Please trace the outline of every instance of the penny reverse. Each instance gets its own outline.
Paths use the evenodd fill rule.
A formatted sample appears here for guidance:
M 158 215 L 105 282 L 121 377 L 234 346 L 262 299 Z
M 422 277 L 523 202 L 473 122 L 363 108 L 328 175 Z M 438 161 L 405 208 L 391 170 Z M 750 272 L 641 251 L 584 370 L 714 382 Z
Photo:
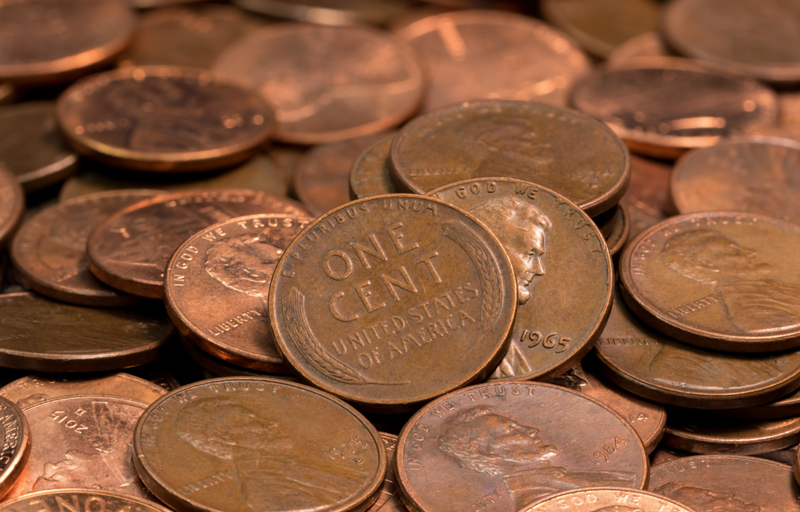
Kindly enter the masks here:
M 0 417 L 2 421 L 0 425 L 0 439 L 2 439 L 2 449 L 0 449 L 0 499 L 6 494 L 19 478 L 29 457 L 31 441 L 30 427 L 24 414 L 14 402 L 0 395 Z

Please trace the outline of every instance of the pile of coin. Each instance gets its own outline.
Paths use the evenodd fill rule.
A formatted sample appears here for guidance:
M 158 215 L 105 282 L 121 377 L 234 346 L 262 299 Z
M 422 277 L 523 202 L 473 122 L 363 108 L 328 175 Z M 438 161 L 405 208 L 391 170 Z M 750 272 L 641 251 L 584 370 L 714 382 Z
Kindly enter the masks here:
M 800 101 L 800 3 L 794 0 L 542 0 L 538 2 L 462 0 L 235 0 L 233 4 L 175 4 L 168 0 L 0 0 L 0 512 L 133 510 L 143 512 L 367 511 L 800 512 Z

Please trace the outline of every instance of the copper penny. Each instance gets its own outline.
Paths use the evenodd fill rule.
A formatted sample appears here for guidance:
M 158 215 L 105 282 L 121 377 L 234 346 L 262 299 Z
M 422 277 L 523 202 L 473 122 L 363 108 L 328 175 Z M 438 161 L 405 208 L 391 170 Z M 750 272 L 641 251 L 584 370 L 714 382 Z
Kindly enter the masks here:
M 662 444 L 659 444 L 658 448 L 650 454 L 650 459 L 651 467 L 684 457 L 689 457 L 694 455 L 690 453 L 672 449 L 667 447 Z
M 272 159 L 276 165 L 278 171 L 291 190 L 293 186 L 294 174 L 297 162 L 305 152 L 303 146 L 298 146 L 286 144 L 272 144 L 267 152 L 268 157 Z
M 602 364 L 600 368 L 607 377 L 630 392 L 666 404 L 705 409 L 728 409 L 764 404 L 800 387 L 800 350 L 773 354 L 738 354 L 709 351 L 676 341 L 665 335 L 648 327 L 636 318 L 617 293 L 608 322 L 596 345 L 595 353 Z
M 133 462 L 132 436 L 137 420 L 147 407 L 145 403 L 126 398 L 97 395 L 83 395 L 56 398 L 24 407 L 23 411 L 30 425 L 33 442 L 29 457 L 21 476 L 4 499 L 14 498 L 36 491 L 71 488 L 89 488 L 149 498 L 149 493 L 136 474 Z
M 590 72 L 590 61 L 570 38 L 543 22 L 521 15 L 496 11 L 475 10 L 440 14 L 422 19 L 401 29 L 396 35 L 410 44 L 422 58 L 428 74 L 427 94 L 422 109 L 426 112 L 463 101 L 490 98 L 524 100 L 567 106 L 568 92 L 575 80 Z
M 374 134 L 314 147 L 298 159 L 294 173 L 294 192 L 300 200 L 316 217 L 350 201 L 349 185 L 350 181 L 350 170 L 361 153 L 383 136 L 379 134 Z
M 774 125 L 777 120 L 777 98 L 774 92 L 752 80 L 701 70 L 694 64 L 685 64 L 675 59 L 630 67 L 596 72 L 575 85 L 571 97 L 573 105 L 579 110 L 605 121 L 635 152 L 662 158 L 676 158 L 688 149 L 713 145 L 722 139 L 761 127 Z
M 14 512 L 35 509 L 48 511 L 53 510 L 83 510 L 88 511 L 123 510 L 133 512 L 171 512 L 167 508 L 151 500 L 139 498 L 134 496 L 91 489 L 69 489 L 34 492 L 0 504 L 0 512 Z
M 566 371 L 582 358 L 593 346 L 603 327 L 610 311 L 613 288 L 613 265 L 601 234 L 590 218 L 573 203 L 560 194 L 527 182 L 509 178 L 483 178 L 456 183 L 434 190 L 430 194 L 469 212 L 485 224 L 499 240 L 508 254 L 515 272 L 517 293 L 516 317 L 511 334 L 511 345 L 505 357 L 490 378 L 510 380 L 548 379 Z
M 641 441 L 629 423 L 606 406 L 595 400 L 558 386 L 520 382 L 477 385 L 449 394 L 426 405 L 408 422 L 399 436 L 396 454 L 396 476 L 401 496 L 409 509 L 421 512 L 444 510 L 473 510 L 473 505 L 511 512 L 551 494 L 572 489 L 610 486 L 641 489 L 648 483 L 648 459 Z
M 682 458 L 653 467 L 648 490 L 675 500 L 698 512 L 800 512 L 800 487 L 794 479 L 791 466 L 752 457 L 729 455 L 706 455 Z
M 299 204 L 291 200 L 248 190 L 211 190 L 207 191 L 190 191 L 165 194 L 133 205 L 115 214 L 98 227 L 91 236 L 87 245 L 90 270 L 103 282 L 126 292 L 152 298 L 161 298 L 163 294 L 163 275 L 168 261 L 174 252 L 188 237 L 213 224 L 236 217 L 261 213 L 296 215 L 308 215 L 307 211 Z
M 9 83 L 0 83 L 0 105 L 10 102 L 15 98 L 16 92 L 15 88 Z
M 0 499 L 4 496 L 15 483 L 21 474 L 29 457 L 31 441 L 30 427 L 24 414 L 16 404 L 0 395 L 0 417 L 2 421 L 0 425 L 0 439 L 2 439 L 2 449 L 0 449 Z
M 390 154 L 391 144 L 395 134 L 391 134 L 375 142 L 361 153 L 353 163 L 349 175 L 349 194 L 351 199 L 359 199 L 377 195 L 397 193 L 397 189 L 392 180 Z
M 168 314 L 180 331 L 203 350 L 230 363 L 264 372 L 289 373 L 275 344 L 270 329 L 268 315 L 268 292 L 277 263 L 293 239 L 310 222 L 312 218 L 273 214 L 240 217 L 216 224 L 202 230 L 187 239 L 175 252 L 166 267 L 164 296 Z
M 512 264 L 499 241 L 477 218 L 437 198 L 399 194 L 356 200 L 317 219 L 295 238 L 276 268 L 269 295 L 270 323 L 281 353 L 302 379 L 364 408 L 380 412 L 411 410 L 428 400 L 486 377 L 503 358 L 518 302 Z
M 630 179 L 630 155 L 623 142 L 605 125 L 585 115 L 557 107 L 531 102 L 487 100 L 463 103 L 426 114 L 408 123 L 392 142 L 391 159 L 397 184 L 407 190 L 422 193 L 464 179 L 506 176 L 533 182 L 558 192 L 577 204 L 590 216 L 596 216 L 614 206 L 623 195 Z
M 780 398 L 776 401 L 770 402 L 755 406 L 715 411 L 717 413 L 735 417 L 768 419 L 783 418 L 795 416 L 800 416 L 800 389 L 790 394 Z
M 367 512 L 408 512 L 397 493 L 396 483 L 394 475 L 395 457 L 395 453 L 397 441 L 397 436 L 388 433 L 380 432 L 380 437 L 383 442 L 387 457 L 387 470 L 385 479 L 381 488 L 379 497 Z
M 117 211 L 158 194 L 151 190 L 133 190 L 129 191 L 115 191 L 89 195 L 55 205 L 43 210 L 26 222 L 15 237 L 10 249 L 11 258 L 20 280 L 33 290 L 52 298 L 81 305 L 108 307 L 128 305 L 138 301 L 137 297 L 119 293 L 99 281 L 89 270 L 86 255 L 86 245 L 90 235 L 100 224 Z
M 205 378 L 228 377 L 255 377 L 276 376 L 232 364 L 215 357 L 201 350 L 190 341 L 181 335 L 181 346 L 186 354 L 203 370 L 204 374 L 209 374 Z
M 627 242 L 631 231 L 631 219 L 627 207 L 622 203 L 617 206 L 617 212 L 609 222 L 611 229 L 610 233 L 605 238 L 611 256 L 616 258 Z
M 665 161 L 655 160 L 632 155 L 631 160 L 631 180 L 625 195 L 620 199 L 620 204 L 624 206 L 630 218 L 631 229 L 630 236 L 635 237 L 645 229 L 665 219 L 673 213 L 669 195 L 669 183 L 672 167 Z
M 378 497 L 386 472 L 386 454 L 379 434 L 367 420 L 344 402 L 313 388 L 276 379 L 260 378 L 223 378 L 203 381 L 186 386 L 163 397 L 148 408 L 137 425 L 134 437 L 135 463 L 138 472 L 149 488 L 159 499 L 178 511 L 250 512 L 256 510 L 288 511 L 312 509 L 327 512 L 342 512 L 365 509 Z
M 563 492 L 552 495 L 523 508 L 521 512 L 550 512 L 555 510 L 571 512 L 697 512 L 693 509 L 690 509 L 681 505 L 675 501 L 656 494 L 645 491 L 614 487 L 585 490 L 581 489 Z
M 381 25 L 401 12 L 411 4 L 411 0 L 235 0 L 234 3 L 241 8 L 269 16 L 325 25 L 343 25 L 366 24 Z
M 387 34 L 369 27 L 330 27 L 306 24 L 286 23 L 265 27 L 248 35 L 222 53 L 212 68 L 216 74 L 237 81 L 245 86 L 259 91 L 275 110 L 277 125 L 275 137 L 285 142 L 315 144 L 337 141 L 378 132 L 400 123 L 414 113 L 423 95 L 422 70 L 408 47 Z
M 0 366 L 34 371 L 65 372 L 107 371 L 146 363 L 157 359 L 159 348 L 176 332 L 159 305 L 145 305 L 140 308 L 123 310 L 88 308 L 58 302 L 30 293 L 12 293 L 0 296 Z
M 705 348 L 738 352 L 761 352 L 788 349 L 800 345 L 800 283 L 795 284 L 800 263 L 800 227 L 765 216 L 732 212 L 711 212 L 692 214 L 671 218 L 652 227 L 627 246 L 619 263 L 623 297 L 636 314 L 653 327 L 679 340 Z
M 613 50 L 608 56 L 605 64 L 608 68 L 629 67 L 632 63 L 641 59 L 664 57 L 670 56 L 669 50 L 666 46 L 661 35 L 655 31 L 650 31 L 634 37 L 622 43 Z
M 794 465 L 794 461 L 797 453 L 797 446 L 790 446 L 790 447 L 761 454 L 753 455 L 757 457 L 789 465 Z
M 67 82 L 111 61 L 129 44 L 133 36 L 136 24 L 135 15 L 125 1 L 118 0 L 3 0 L 0 4 L 0 45 L 4 50 L 0 57 L 0 80 L 34 85 Z
M 22 219 L 25 207 L 25 195 L 16 178 L 10 173 L 4 170 L 0 163 L 0 248 L 6 243 L 16 231 Z

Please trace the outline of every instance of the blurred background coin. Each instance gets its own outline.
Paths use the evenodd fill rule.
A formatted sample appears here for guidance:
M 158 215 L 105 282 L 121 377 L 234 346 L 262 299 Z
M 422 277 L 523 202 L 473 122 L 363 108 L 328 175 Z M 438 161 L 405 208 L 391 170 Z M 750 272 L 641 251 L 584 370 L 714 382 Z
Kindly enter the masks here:
M 0 168 L 0 247 L 4 245 L 16 231 L 23 216 L 25 205 L 25 197 L 23 191 L 14 175 Z

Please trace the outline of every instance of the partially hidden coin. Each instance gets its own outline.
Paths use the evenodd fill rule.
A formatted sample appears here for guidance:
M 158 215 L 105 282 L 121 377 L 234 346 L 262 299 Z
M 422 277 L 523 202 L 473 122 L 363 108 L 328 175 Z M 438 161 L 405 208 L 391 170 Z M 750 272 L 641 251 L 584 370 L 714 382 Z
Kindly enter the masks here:
M 83 510 L 87 511 L 108 510 L 129 510 L 133 512 L 170 512 L 167 508 L 149 499 L 144 499 L 128 494 L 115 493 L 97 489 L 76 489 L 60 490 L 56 489 L 29 493 L 14 499 L 0 503 L 0 512 L 14 512 L 38 507 L 44 510 Z
M 0 437 L 3 443 L 0 452 L 0 499 L 4 496 L 17 481 L 24 469 L 30 453 L 31 443 L 30 427 L 24 414 L 14 402 L 4 397 L 0 396 Z
M 82 395 L 55 398 L 22 408 L 30 426 L 33 442 L 28 460 L 22 475 L 6 496 L 6 500 L 36 491 L 70 488 L 89 488 L 102 491 L 111 491 L 143 498 L 150 498 L 150 494 L 139 479 L 134 468 L 132 438 L 136 422 L 147 407 L 146 403 L 126 398 L 100 395 Z
M 386 476 L 380 491 L 380 495 L 374 503 L 366 512 L 408 512 L 397 493 L 396 483 L 394 475 L 395 459 L 395 453 L 397 441 L 397 436 L 388 433 L 380 432 L 380 437 L 383 442 L 387 457 L 387 469 Z
M 645 229 L 665 219 L 674 213 L 669 195 L 669 182 L 671 174 L 672 166 L 662 160 L 657 160 L 631 155 L 631 179 L 625 195 L 620 199 L 620 204 L 625 207 L 626 212 L 630 218 L 630 237 L 635 237 Z
M 14 235 L 22 219 L 25 207 L 25 195 L 15 176 L 4 170 L 0 165 L 0 247 L 4 246 L 7 241 Z
M 482 178 L 455 183 L 435 190 L 430 194 L 472 214 L 485 224 L 499 240 L 509 257 L 515 273 L 517 293 L 516 316 L 511 333 L 511 344 L 503 360 L 491 376 L 493 380 L 522 380 L 551 378 L 569 369 L 591 349 L 604 326 L 610 310 L 613 291 L 613 265 L 602 235 L 588 216 L 563 195 L 531 183 L 510 178 Z M 568 315 L 560 314 L 565 310 L 572 312 Z
M 580 488 L 609 486 L 642 489 L 648 481 L 648 460 L 640 439 L 628 422 L 603 404 L 580 394 L 554 385 L 523 382 L 480 384 L 459 390 L 427 404 L 410 419 L 399 436 L 396 454 L 396 477 L 401 497 L 410 510 L 425 512 L 441 510 L 466 510 L 479 500 L 504 510 L 518 510 L 538 499 L 557 492 Z
M 680 458 L 694 456 L 691 453 L 673 449 L 665 446 L 663 444 L 659 444 L 658 448 L 650 454 L 651 471 L 654 466 Z
M 397 193 L 398 192 L 392 180 L 391 171 L 390 149 L 394 134 L 386 136 L 375 142 L 362 152 L 353 163 L 349 175 L 349 195 L 351 199 L 360 199 L 377 195 Z
M 202 381 L 185 386 L 159 399 L 142 415 L 134 435 L 135 465 L 149 489 L 160 499 L 178 511 L 201 510 L 212 512 L 247 512 L 255 510 L 298 511 L 302 510 L 337 511 L 364 510 L 378 498 L 386 472 L 386 453 L 377 430 L 361 415 L 345 403 L 317 389 L 276 379 L 258 378 L 226 378 Z
M 242 216 L 263 213 L 298 215 L 309 215 L 304 207 L 292 200 L 249 190 L 200 190 L 164 194 L 133 205 L 115 214 L 98 227 L 90 237 L 87 248 L 90 269 L 100 280 L 113 287 L 132 294 L 153 298 L 163 298 L 163 276 L 168 260 L 186 238 L 215 223 Z
M 635 61 L 642 59 L 666 57 L 671 55 L 660 33 L 656 31 L 650 31 L 634 37 L 622 43 L 613 50 L 605 62 L 607 68 L 629 67 Z
M 564 510 L 570 512 L 695 512 L 695 509 L 690 509 L 671 499 L 646 491 L 614 487 L 616 488 L 582 489 L 562 492 L 552 495 L 523 508 L 521 512 L 549 512 L 555 510 Z
M 483 100 L 454 105 L 416 118 L 403 127 L 392 143 L 391 155 L 393 174 L 398 187 L 421 194 L 454 182 L 473 178 L 510 177 L 532 182 L 555 191 L 577 204 L 590 216 L 597 216 L 615 205 L 626 190 L 630 177 L 630 155 L 624 144 L 608 126 L 588 116 L 569 110 L 539 103 L 504 100 Z
M 627 242 L 631 231 L 631 217 L 626 206 L 623 203 L 616 206 L 616 213 L 609 222 L 611 230 L 609 234 L 605 237 L 606 243 L 608 247 L 610 255 L 616 259 Z
M 12 101 L 15 97 L 16 91 L 14 87 L 9 83 L 0 83 L 0 104 L 4 104 Z
M 43 210 L 26 222 L 14 238 L 10 251 L 12 262 L 21 282 L 38 293 L 66 302 L 97 307 L 129 305 L 137 301 L 138 297 L 120 293 L 101 282 L 90 272 L 86 256 L 86 245 L 90 235 L 101 223 L 116 212 L 145 199 L 158 195 L 158 191 L 148 190 L 120 190 L 89 195 L 57 204 Z
M 151 304 L 124 310 L 90 308 L 61 303 L 30 293 L 0 294 L 0 366 L 33 371 L 64 372 L 109 371 L 139 365 L 155 360 L 162 345 L 174 334 L 175 330 L 160 306 Z
M 234 4 L 241 8 L 272 17 L 291 19 L 304 22 L 328 25 L 350 25 L 363 24 L 382 25 L 392 18 L 401 13 L 411 4 L 411 0 L 235 0 Z
M 269 323 L 268 310 L 269 289 L 277 263 L 291 242 L 311 221 L 312 217 L 270 214 L 239 217 L 210 226 L 189 237 L 174 253 L 166 268 L 164 280 L 164 297 L 168 314 L 180 331 L 203 350 L 230 363 L 264 372 L 289 373 L 274 342 Z
M 744 407 L 732 409 L 719 410 L 714 412 L 728 416 L 756 419 L 767 419 L 784 418 L 796 416 L 800 416 L 800 389 L 774 401 L 749 407 Z
M 221 54 L 212 68 L 215 74 L 236 81 L 249 88 L 259 91 L 275 110 L 277 124 L 275 138 L 284 142 L 317 144 L 337 141 L 378 132 L 398 124 L 413 114 L 423 96 L 423 72 L 409 47 L 389 35 L 370 27 L 335 27 L 306 24 L 286 23 L 265 27 L 247 35 Z
M 210 375 L 206 378 L 227 377 L 254 377 L 277 376 L 262 372 L 235 365 L 221 359 L 215 357 L 200 349 L 194 344 L 183 336 L 180 336 L 181 346 L 184 352 L 202 369 L 204 373 Z M 281 375 L 282 379 L 289 375 Z
M 317 219 L 295 238 L 276 268 L 269 295 L 270 323 L 281 353 L 302 379 L 364 408 L 378 412 L 402 412 L 448 392 L 486 377 L 503 358 L 516 310 L 517 291 L 512 264 L 499 241 L 477 218 L 442 200 L 430 197 L 398 194 L 356 200 Z

